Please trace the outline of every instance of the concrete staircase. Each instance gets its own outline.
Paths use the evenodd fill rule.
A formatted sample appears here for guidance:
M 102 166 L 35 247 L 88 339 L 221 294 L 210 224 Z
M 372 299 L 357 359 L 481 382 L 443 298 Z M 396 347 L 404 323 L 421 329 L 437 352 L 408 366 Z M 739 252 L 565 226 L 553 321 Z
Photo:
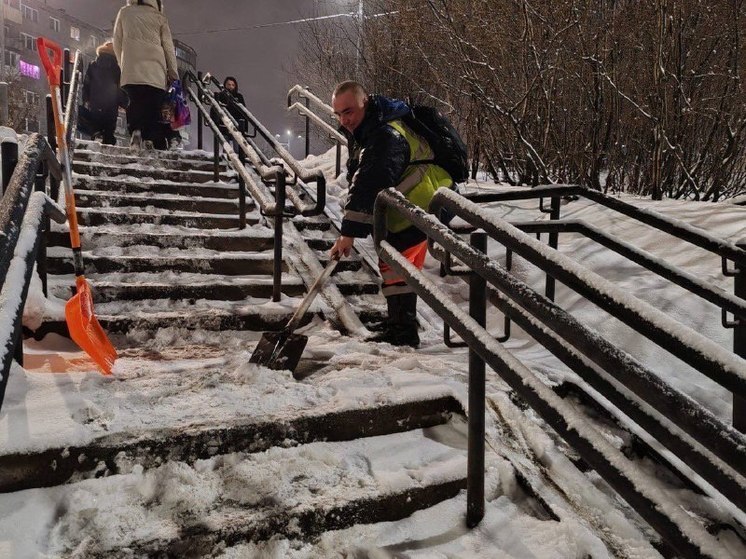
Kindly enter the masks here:
M 323 390 L 313 386 L 313 377 L 300 384 L 287 375 L 287 391 L 308 390 L 305 407 L 298 407 L 297 399 L 270 412 L 253 413 L 248 402 L 246 416 L 214 421 L 196 409 L 189 413 L 200 418 L 172 424 L 157 418 L 165 397 L 148 404 L 149 394 L 167 388 L 177 398 L 180 388 L 192 390 L 195 377 L 181 371 L 173 376 L 122 378 L 142 396 L 142 416 L 152 415 L 152 426 L 133 429 L 108 426 L 76 442 L 61 439 L 39 450 L 7 449 L 0 454 L 0 492 L 7 493 L 33 489 L 50 492 L 48 497 L 67 509 L 54 527 L 56 551 L 64 555 L 74 551 L 88 557 L 164 556 L 168 557 L 207 556 L 217 547 L 280 537 L 309 540 L 323 532 L 357 524 L 397 520 L 453 497 L 466 488 L 465 411 L 446 387 L 397 390 L 393 383 L 342 399 L 338 388 Z M 272 231 L 251 201 L 247 230 L 238 230 L 238 188 L 230 172 L 222 167 L 220 183 L 212 182 L 210 154 L 200 152 L 133 154 L 127 149 L 80 142 L 74 164 L 86 275 L 94 291 L 96 314 L 118 347 L 138 351 L 133 332 L 153 332 L 170 327 L 215 331 L 215 336 L 230 336 L 232 331 L 281 329 L 296 304 L 271 304 Z M 236 460 L 245 465 L 242 484 L 253 485 L 258 472 L 289 472 L 298 460 L 308 461 L 308 455 L 317 455 L 315 470 L 285 481 L 300 495 L 314 493 L 309 500 L 248 489 L 243 500 L 215 501 L 201 517 L 191 510 L 158 511 L 157 503 L 121 504 L 144 508 L 138 515 L 160 517 L 149 520 L 145 531 L 122 524 L 117 528 L 120 538 L 88 538 L 72 529 L 86 513 L 70 505 L 80 492 L 97 494 L 102 501 L 127 502 L 128 477 L 147 471 L 167 478 L 172 467 L 201 470 L 200 461 L 216 460 L 216 475 L 229 477 Z M 359 258 L 344 261 L 333 278 L 342 295 L 352 296 L 363 320 L 381 319 L 383 303 L 376 279 Z M 48 264 L 50 294 L 67 300 L 73 272 L 67 231 L 60 228 L 49 235 Z M 336 234 L 325 217 L 294 218 L 293 223 L 323 264 Z M 315 278 L 302 277 L 290 259 L 284 263 L 283 294 L 299 298 Z M 67 333 L 63 316 L 47 319 L 35 334 Z M 406 449 L 428 448 L 418 457 L 416 474 Z M 113 405 L 104 392 L 100 407 Z
M 81 141 L 74 163 L 76 196 L 87 277 L 93 288 L 97 313 L 102 324 L 110 333 L 125 334 L 133 329 L 156 330 L 164 325 L 217 330 L 264 330 L 281 328 L 291 315 L 286 305 L 272 310 L 257 309 L 256 299 L 267 300 L 272 294 L 273 232 L 251 199 L 247 199 L 247 229 L 238 230 L 238 187 L 232 172 L 221 163 L 220 182 L 213 182 L 213 160 L 207 152 L 160 152 L 133 154 L 128 148 L 104 146 Z M 362 296 L 362 316 L 367 320 L 380 319 L 383 306 L 376 279 L 357 257 L 339 264 L 334 280 L 341 294 Z M 66 228 L 53 231 L 49 238 L 48 263 L 50 293 L 63 299 L 68 297 L 74 268 Z M 292 220 L 309 247 L 316 252 L 322 264 L 326 264 L 326 253 L 335 239 L 330 222 L 323 216 Z M 303 295 L 311 279 L 287 263 L 283 262 L 283 294 L 292 297 Z M 50 332 L 66 333 L 62 316 L 48 320 L 36 333 L 38 337 Z

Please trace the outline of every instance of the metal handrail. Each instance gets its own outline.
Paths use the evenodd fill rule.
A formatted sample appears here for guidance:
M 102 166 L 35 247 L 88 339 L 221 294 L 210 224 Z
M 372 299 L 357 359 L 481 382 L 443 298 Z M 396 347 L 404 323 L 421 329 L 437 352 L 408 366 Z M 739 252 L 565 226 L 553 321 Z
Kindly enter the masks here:
M 295 85 L 288 92 L 287 99 L 288 111 L 297 110 L 306 120 L 306 144 L 307 148 L 309 144 L 310 124 L 311 121 L 327 133 L 336 146 L 336 159 L 335 176 L 339 176 L 341 172 L 341 146 L 348 146 L 348 139 L 331 125 L 313 111 L 310 106 L 311 101 L 317 107 L 328 117 L 334 117 L 333 108 L 325 103 L 308 89 L 299 85 Z M 305 99 L 305 106 L 299 102 L 293 103 L 292 98 L 296 92 L 299 98 Z
M 483 478 L 484 430 L 479 430 L 479 415 L 484 406 L 472 408 L 472 403 L 484 398 L 484 382 L 479 380 L 478 367 L 472 378 L 472 365 L 474 355 L 485 361 L 564 438 L 581 453 L 583 459 L 599 472 L 676 550 L 688 557 L 710 556 L 705 548 L 714 542 L 704 528 L 694 523 L 663 495 L 646 483 L 621 454 L 575 414 L 571 407 L 501 346 L 480 324 L 479 313 L 474 313 L 477 319 L 468 316 L 456 306 L 448 304 L 444 294 L 385 241 L 387 209 L 395 210 L 471 268 L 474 279 L 481 277 L 496 287 L 507 302 L 518 293 L 527 298 L 531 294 L 537 304 L 554 305 L 514 278 L 477 248 L 470 246 L 435 218 L 410 203 L 392 188 L 379 194 L 375 204 L 374 233 L 378 255 L 404 277 L 417 294 L 453 328 L 470 347 L 470 441 L 469 462 L 481 463 L 472 448 L 481 448 L 482 466 L 476 473 L 470 466 L 467 496 L 467 522 L 472 526 L 477 524 L 483 514 Z M 736 487 L 737 491 L 727 493 L 735 502 L 742 501 L 744 483 L 743 476 L 703 449 L 687 444 L 692 454 L 710 463 L 710 469 L 724 474 L 714 480 L 722 487 Z M 431 211 L 437 213 L 439 207 L 455 208 L 441 202 L 459 202 L 460 211 L 453 212 L 474 226 L 483 228 L 492 237 L 494 232 L 484 227 L 486 223 L 477 206 L 442 188 L 431 204 Z M 567 349 L 568 336 L 564 334 L 568 313 L 552 306 L 533 314 L 544 316 L 546 323 L 560 324 L 555 334 L 566 339 L 552 345 L 548 336 L 537 337 L 542 344 L 545 340 L 552 350 L 558 345 Z M 734 450 L 743 464 L 744 436 L 726 427 L 724 436 L 719 434 L 721 444 L 737 443 Z M 565 361 L 585 366 L 585 372 L 596 372 L 597 368 L 577 353 L 564 352 Z M 536 241 L 515 229 L 511 234 L 534 250 Z M 700 346 L 701 339 L 680 339 L 681 346 L 695 345 L 704 351 L 713 348 Z M 661 432 L 667 429 L 675 433 L 677 426 L 665 418 L 661 422 Z M 578 347 L 586 353 L 600 353 L 603 347 Z M 638 410 L 638 416 L 647 410 L 638 403 L 627 406 Z M 617 383 L 613 385 L 617 391 L 626 392 L 625 384 Z M 690 443 L 688 437 L 679 435 L 676 440 L 683 444 Z M 532 331 L 547 332 L 545 328 L 536 323 Z M 734 357 L 743 373 L 745 362 Z M 517 291 L 508 291 L 505 285 L 513 285 Z M 481 475 L 481 492 L 479 479 L 473 479 L 477 474 Z M 482 389 L 478 399 L 473 392 Z M 575 279 L 582 282 L 586 276 L 582 275 Z M 606 374 L 605 381 L 611 382 Z
M 222 124 L 238 145 L 262 179 L 274 178 L 279 168 L 284 173 L 284 167 L 277 165 L 268 165 L 269 159 L 258 148 L 254 142 L 250 142 L 239 130 L 235 119 L 195 75 L 191 71 L 187 71 L 186 75 L 196 86 L 203 98 L 207 100 L 221 118 Z M 313 198 L 313 204 L 306 204 L 294 189 L 286 189 L 285 196 L 293 205 L 299 214 L 305 216 L 319 215 L 323 212 L 326 205 L 326 180 L 322 174 L 320 180 L 317 173 L 312 173 L 307 175 L 316 181 L 316 194 Z M 257 121 L 251 121 L 252 126 L 263 136 L 262 132 L 263 126 Z M 209 76 L 210 81 L 222 89 L 224 88 L 214 76 Z M 229 97 L 230 101 L 241 110 L 245 110 L 244 106 Z M 300 180 L 306 180 L 304 175 Z M 296 182 L 302 182 L 296 178 Z M 306 187 L 302 183 L 300 187 Z
M 325 103 L 308 89 L 296 84 L 288 92 L 287 99 L 288 111 L 296 110 L 304 116 L 309 118 L 322 129 L 328 133 L 331 138 L 345 146 L 348 144 L 347 138 L 328 122 L 325 121 L 314 112 L 308 105 L 304 105 L 299 102 L 293 103 L 292 98 L 293 94 L 297 93 L 298 97 L 314 103 L 314 105 L 321 109 L 329 118 L 334 116 L 333 108 Z
M 32 192 L 35 186 L 46 189 L 46 184 L 38 182 L 38 177 L 54 177 L 59 181 L 62 177 L 62 169 L 47 141 L 40 134 L 31 134 L 17 163 L 7 188 L 0 202 L 0 226 L 5 233 L 0 238 L 0 336 L 0 406 L 1 408 L 13 358 L 22 359 L 21 325 L 24 306 L 34 266 L 38 261 L 37 253 L 43 246 L 43 232 L 47 227 L 46 215 L 61 224 L 67 220 L 64 210 L 48 197 L 46 192 Z M 39 265 L 39 272 L 42 276 L 44 267 Z M 47 282 L 44 276 L 42 282 Z
M 746 395 L 746 363 L 710 339 L 682 325 L 648 303 L 628 297 L 625 292 L 607 280 L 589 271 L 570 258 L 555 251 L 504 221 L 500 220 L 475 203 L 466 201 L 463 197 L 445 189 L 440 189 L 429 206 L 434 213 L 446 210 L 468 221 L 474 226 L 484 229 L 490 236 L 557 279 L 570 286 L 577 292 L 656 342 L 656 343 L 731 391 Z M 722 246 L 730 245 L 723 241 Z M 733 244 L 735 250 L 742 252 Z M 715 237 L 710 243 L 715 244 Z
M 746 269 L 746 250 L 741 249 L 735 244 L 717 237 L 704 230 L 658 213 L 654 211 L 640 208 L 601 192 L 575 185 L 554 185 L 550 186 L 540 186 L 529 189 L 519 189 L 511 192 L 465 194 L 465 197 L 473 202 L 480 203 L 530 199 L 547 197 L 554 198 L 573 195 L 582 196 L 625 215 L 697 246 L 703 249 L 735 262 L 739 268 Z

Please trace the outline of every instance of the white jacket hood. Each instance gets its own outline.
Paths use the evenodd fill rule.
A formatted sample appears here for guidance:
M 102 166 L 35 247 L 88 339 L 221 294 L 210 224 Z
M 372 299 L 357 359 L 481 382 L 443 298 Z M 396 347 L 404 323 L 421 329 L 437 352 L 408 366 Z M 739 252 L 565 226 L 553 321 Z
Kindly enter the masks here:
M 157 0 L 142 0 L 142 4 L 150 6 L 157 10 L 163 12 L 163 0 L 161 0 L 160 5 L 160 9 Z M 140 3 L 139 0 L 127 0 L 127 5 L 136 5 Z

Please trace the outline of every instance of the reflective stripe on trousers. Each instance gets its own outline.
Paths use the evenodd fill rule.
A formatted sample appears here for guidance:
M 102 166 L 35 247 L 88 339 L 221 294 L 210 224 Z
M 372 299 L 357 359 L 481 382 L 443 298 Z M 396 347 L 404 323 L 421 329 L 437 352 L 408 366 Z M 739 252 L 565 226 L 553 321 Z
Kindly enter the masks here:
M 408 285 L 403 278 L 386 263 L 379 259 L 379 270 L 383 279 L 382 294 L 387 297 L 394 295 L 414 292 Z M 427 239 L 413 246 L 401 251 L 402 255 L 419 270 L 422 270 L 427 252 Z

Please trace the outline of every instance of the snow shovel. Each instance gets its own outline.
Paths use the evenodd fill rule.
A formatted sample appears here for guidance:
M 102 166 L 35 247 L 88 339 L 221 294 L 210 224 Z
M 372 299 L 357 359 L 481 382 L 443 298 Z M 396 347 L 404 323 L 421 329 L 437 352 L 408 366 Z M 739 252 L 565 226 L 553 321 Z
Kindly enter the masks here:
M 66 320 L 72 340 L 91 357 L 104 374 L 110 374 L 117 355 L 115 350 L 94 314 L 92 297 L 90 287 L 85 279 L 74 194 L 72 186 L 72 174 L 62 108 L 60 75 L 62 60 L 62 49 L 58 44 L 40 36 L 37 40 L 38 51 L 46 73 L 51 93 L 59 158 L 64 170 L 63 179 L 67 214 L 69 225 L 76 280 L 76 293 L 65 305 Z
M 331 259 L 322 273 L 316 280 L 283 330 L 279 332 L 264 332 L 250 359 L 251 363 L 259 364 L 274 370 L 287 370 L 294 371 L 298 364 L 308 341 L 308 336 L 293 333 L 318 293 L 333 272 L 340 259 L 336 257 Z

